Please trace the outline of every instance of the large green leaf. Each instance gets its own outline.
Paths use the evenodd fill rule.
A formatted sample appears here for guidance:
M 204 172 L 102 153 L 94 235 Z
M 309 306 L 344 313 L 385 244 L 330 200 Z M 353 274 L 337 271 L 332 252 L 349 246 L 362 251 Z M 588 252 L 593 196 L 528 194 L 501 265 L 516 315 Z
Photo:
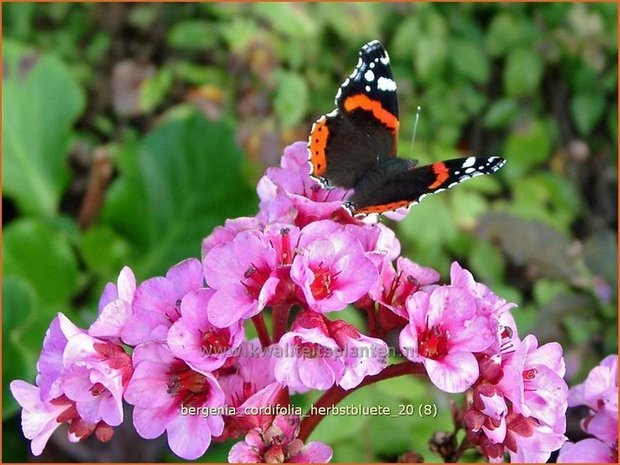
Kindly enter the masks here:
M 17 405 L 10 393 L 8 386 L 10 382 L 16 379 L 31 381 L 35 373 L 34 356 L 29 356 L 28 347 L 20 341 L 19 335 L 23 334 L 23 329 L 32 316 L 34 311 L 36 298 L 34 289 L 23 279 L 13 276 L 5 276 L 2 285 L 3 292 L 2 304 L 3 310 L 2 314 L 3 332 L 2 350 L 3 362 L 3 403 L 3 419 L 12 415 L 17 409 Z
M 182 109 L 170 117 L 168 121 L 147 135 L 142 142 L 121 152 L 119 161 L 120 175 L 111 188 L 104 204 L 103 219 L 133 244 L 134 255 L 127 258 L 127 263 L 134 267 L 138 275 L 144 277 L 162 272 L 181 259 L 200 255 L 200 240 L 210 233 L 214 227 L 223 223 L 226 218 L 252 213 L 256 210 L 257 199 L 242 179 L 240 163 L 242 155 L 234 140 L 234 134 L 228 126 L 209 122 L 200 115 Z M 98 241 L 84 241 L 86 255 L 92 257 L 98 251 L 90 249 Z
M 62 192 L 69 178 L 69 171 L 65 161 L 66 151 L 72 134 L 71 128 L 84 106 L 84 94 L 65 66 L 53 56 L 39 54 L 13 41 L 5 41 L 3 49 L 4 86 L 3 93 L 3 193 L 13 198 L 23 213 L 42 214 L 53 214 L 57 209 Z
M 36 219 L 21 219 L 11 223 L 4 231 L 3 256 L 3 274 L 19 276 L 30 284 L 37 292 L 38 301 L 42 307 L 54 311 L 64 310 L 70 299 L 76 291 L 79 283 L 79 272 L 76 258 L 66 231 L 61 229 L 58 225 Z M 5 311 L 13 311 L 12 308 Z

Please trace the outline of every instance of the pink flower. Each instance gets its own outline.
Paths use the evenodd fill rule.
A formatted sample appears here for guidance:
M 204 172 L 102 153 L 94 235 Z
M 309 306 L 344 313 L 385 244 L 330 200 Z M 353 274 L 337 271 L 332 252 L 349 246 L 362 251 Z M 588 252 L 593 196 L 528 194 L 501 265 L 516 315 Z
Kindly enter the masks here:
M 489 317 L 477 315 L 475 299 L 465 290 L 449 286 L 435 288 L 431 293 L 417 292 L 407 300 L 409 323 L 400 334 L 400 348 L 405 357 L 414 362 L 423 362 L 430 379 L 436 386 L 447 392 L 463 392 L 475 382 L 479 375 L 478 364 L 473 352 L 481 352 L 488 348 L 495 340 L 495 327 Z
M 227 219 L 224 226 L 217 226 L 210 235 L 203 239 L 201 249 L 201 256 L 204 259 L 210 250 L 217 246 L 231 241 L 240 232 L 248 230 L 263 230 L 263 225 L 256 217 L 241 217 L 234 219 Z
M 157 341 L 166 341 L 169 328 L 180 316 L 179 306 L 183 297 L 189 292 L 203 287 L 202 266 L 197 259 L 191 258 L 183 261 L 169 269 L 165 277 L 156 277 L 146 280 L 136 289 L 133 305 L 133 313 L 121 330 L 121 338 L 126 344 L 134 346 L 144 342 Z
M 344 371 L 344 366 L 339 353 L 339 346 L 329 335 L 327 327 L 321 315 L 306 311 L 301 315 L 293 326 L 292 330 L 283 335 L 279 342 L 282 352 L 275 365 L 275 378 L 281 383 L 300 393 L 312 389 L 325 390 L 329 388 L 342 378 Z
M 209 301 L 215 290 L 203 288 L 189 293 L 184 296 L 180 305 L 181 316 L 171 327 L 168 333 L 168 346 L 174 355 L 184 361 L 192 368 L 201 373 L 213 371 L 223 365 L 229 357 L 234 356 L 234 350 L 244 341 L 244 333 L 241 323 L 237 322 L 226 328 L 218 328 L 210 323 L 206 310 Z
M 135 370 L 125 393 L 125 399 L 134 406 L 133 423 L 139 435 L 147 439 L 153 439 L 166 432 L 171 450 L 180 457 L 190 460 L 198 458 L 206 452 L 213 436 L 218 436 L 223 432 L 224 424 L 222 413 L 217 409 L 224 405 L 224 394 L 213 374 L 193 371 L 186 363 L 176 357 L 163 345 L 154 343 L 139 345 L 133 355 Z
M 303 229 L 301 236 L 303 241 L 299 244 L 304 249 L 293 260 L 291 271 L 291 278 L 301 289 L 306 302 L 311 309 L 321 312 L 337 311 L 343 309 L 346 305 L 354 302 L 366 294 L 377 279 L 378 275 L 376 268 L 370 260 L 366 257 L 359 241 L 348 232 L 340 232 L 312 237 Z
M 569 398 L 569 406 L 586 405 L 593 410 L 597 411 L 603 406 L 611 412 L 617 412 L 617 394 L 618 390 L 617 375 L 617 355 L 613 354 L 604 358 L 598 366 L 592 369 L 583 383 L 571 388 Z
M 391 310 L 394 314 L 406 319 L 408 316 L 405 304 L 409 296 L 418 291 L 438 281 L 440 277 L 439 273 L 432 268 L 424 267 L 404 257 L 399 257 L 396 261 L 396 268 L 388 261 L 382 263 L 380 270 L 380 278 L 369 292 L 372 299 L 378 302 L 384 307 Z
M 107 441 L 113 436 L 112 426 L 117 426 L 123 421 L 122 395 L 132 373 L 131 359 L 121 347 L 109 342 L 93 338 L 72 323 L 62 314 L 58 314 L 48 329 L 38 364 L 37 387 L 19 380 L 11 382 L 11 390 L 23 409 L 22 424 L 25 436 L 33 441 L 31 447 L 34 454 L 39 456 L 53 431 L 63 422 L 70 423 L 69 438 L 74 442 L 87 437 L 94 433 L 100 441 Z
M 276 258 L 275 251 L 265 239 L 263 233 L 258 231 L 243 231 L 235 236 L 233 240 L 215 247 L 208 253 L 204 260 L 204 275 L 209 286 L 217 290 L 210 300 L 207 308 L 210 322 L 219 327 L 228 327 L 240 320 L 248 319 L 260 313 L 267 304 L 274 298 L 279 281 L 277 277 L 272 274 L 276 266 Z
M 326 463 L 331 459 L 332 451 L 330 447 L 318 441 L 314 441 L 305 445 L 297 436 L 300 422 L 297 416 L 277 416 L 274 420 L 272 425 L 264 430 L 257 428 L 249 432 L 244 441 L 233 445 L 229 453 L 228 459 L 229 463 Z
M 501 314 L 509 311 L 517 305 L 509 302 L 493 293 L 487 286 L 474 280 L 473 276 L 469 271 L 462 268 L 457 262 L 453 262 L 451 266 L 450 274 L 452 286 L 468 290 L 475 298 L 480 311 L 484 314 L 491 316 L 499 317 Z
M 10 389 L 13 396 L 22 408 L 22 429 L 25 437 L 31 441 L 31 451 L 36 456 L 40 455 L 52 434 L 62 423 L 59 419 L 65 411 L 72 408 L 73 403 L 65 398 L 62 402 L 51 400 L 43 400 L 41 397 L 40 388 L 32 385 L 21 380 L 15 380 L 10 383 Z
M 326 320 L 329 334 L 337 343 L 341 354 L 344 370 L 337 384 L 347 390 L 351 389 L 359 385 L 365 377 L 377 374 L 383 370 L 388 364 L 388 346 L 383 340 L 366 336 L 362 334 L 352 325 L 342 320 L 331 321 Z
M 618 420 L 617 399 L 618 395 L 617 372 L 617 355 L 611 355 L 603 359 L 599 365 L 591 370 L 584 383 L 571 388 L 569 396 L 569 405 L 573 407 L 586 404 L 590 409 L 589 415 L 581 421 L 582 430 L 596 437 L 582 440 L 576 443 L 567 443 L 563 446 L 557 462 L 600 462 L 617 463 L 618 455 Z
M 512 411 L 508 413 L 506 420 L 507 424 L 507 431 L 506 438 L 504 442 L 511 458 L 511 462 L 524 463 L 543 463 L 547 461 L 552 452 L 558 450 L 566 440 L 566 437 L 549 426 L 540 424 L 533 417 L 527 418 Z M 496 460 L 495 462 L 504 461 L 502 460 Z
M 297 226 L 302 227 L 314 221 L 331 217 L 339 212 L 346 213 L 342 209 L 342 201 L 348 196 L 348 191 L 338 188 L 332 189 L 325 189 L 309 176 L 310 172 L 307 147 L 304 142 L 297 142 L 285 148 L 281 161 L 281 168 L 268 168 L 265 174 L 258 183 L 257 190 L 260 200 L 258 218 L 266 224 L 275 222 L 286 223 L 292 223 Z
M 121 330 L 132 314 L 132 305 L 136 288 L 135 276 L 129 267 L 123 267 L 117 279 L 117 285 L 109 282 L 105 287 L 99 302 L 99 315 L 95 322 L 91 325 L 88 331 L 91 336 L 102 338 L 107 338 L 115 342 L 120 342 L 120 334 Z
M 65 370 L 62 376 L 62 389 L 66 396 L 75 402 L 78 413 L 84 420 L 90 423 L 96 423 L 102 421 L 111 426 L 119 426 L 123 419 L 122 396 L 132 372 L 131 357 L 119 346 L 92 338 L 86 334 L 79 334 L 68 340 L 63 356 L 63 363 Z
M 504 377 L 499 381 L 498 386 L 506 397 L 511 401 L 515 413 L 520 413 L 527 417 L 533 417 L 545 424 L 552 427 L 555 432 L 564 433 L 565 429 L 565 414 L 567 406 L 568 387 L 563 379 L 565 369 L 561 346 L 557 343 L 549 343 L 539 347 L 536 337 L 528 334 L 503 365 Z
M 38 365 L 39 372 L 37 382 L 41 387 L 42 399 L 50 400 L 65 395 L 74 402 L 78 413 L 86 422 L 95 424 L 102 421 L 112 426 L 118 426 L 123 420 L 122 395 L 132 371 L 131 359 L 121 347 L 109 342 L 93 338 L 72 324 L 64 315 L 59 313 L 50 327 Z
M 557 459 L 557 463 L 618 463 L 618 456 L 617 443 L 614 445 L 595 438 L 587 438 L 575 443 L 571 442 L 564 443 Z
M 230 436 L 236 437 L 240 433 L 244 434 L 256 427 L 267 428 L 275 416 L 264 409 L 276 405 L 288 405 L 289 401 L 288 391 L 286 387 L 276 381 L 274 371 L 276 359 L 271 348 L 263 349 L 256 340 L 251 342 L 244 342 L 238 350 L 239 356 L 234 364 L 219 372 L 218 381 L 225 394 L 226 404 L 235 408 L 237 415 L 225 417 L 226 427 L 225 437 Z M 264 414 L 254 414 L 257 409 L 266 413 Z

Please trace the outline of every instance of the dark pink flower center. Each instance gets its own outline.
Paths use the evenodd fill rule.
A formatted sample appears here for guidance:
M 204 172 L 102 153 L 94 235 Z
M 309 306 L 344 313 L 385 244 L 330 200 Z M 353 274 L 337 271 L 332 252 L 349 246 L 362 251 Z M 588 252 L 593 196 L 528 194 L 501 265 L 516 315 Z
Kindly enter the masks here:
M 281 242 L 281 256 L 280 265 L 290 265 L 293 260 L 293 252 L 291 248 L 290 237 L 289 235 L 290 231 L 288 228 L 283 228 L 280 230 Z
M 252 263 L 245 272 L 244 275 L 244 280 L 241 282 L 246 289 L 249 295 L 257 299 L 264 284 L 267 280 L 269 278 L 270 272 L 267 268 L 259 268 Z
M 415 277 L 408 275 L 403 278 L 401 271 L 393 281 L 391 286 L 385 298 L 385 301 L 396 307 L 404 306 L 406 299 L 412 294 L 418 291 L 420 286 L 419 282 Z
M 425 329 L 419 334 L 419 339 L 418 348 L 420 355 L 426 358 L 435 359 L 439 359 L 448 353 L 449 345 L 449 336 L 447 332 L 444 332 L 440 326 L 436 325 Z
M 107 388 L 101 383 L 97 381 L 90 389 L 91 394 L 95 397 L 99 396 L 105 392 L 107 392 Z
M 222 329 L 213 327 L 204 332 L 201 339 L 202 350 L 204 354 L 211 355 L 216 355 L 224 353 L 228 348 L 230 344 L 230 333 L 229 329 L 225 328 Z
M 315 298 L 320 299 L 324 298 L 332 294 L 332 280 L 333 278 L 329 268 L 321 264 L 312 270 L 314 275 L 314 280 L 310 286 L 310 290 Z
M 190 369 L 185 363 L 180 360 L 175 360 L 171 365 L 168 374 L 167 393 L 172 396 L 177 398 L 180 403 L 186 406 L 201 406 L 205 404 L 208 399 L 210 391 L 207 378 L 201 374 Z

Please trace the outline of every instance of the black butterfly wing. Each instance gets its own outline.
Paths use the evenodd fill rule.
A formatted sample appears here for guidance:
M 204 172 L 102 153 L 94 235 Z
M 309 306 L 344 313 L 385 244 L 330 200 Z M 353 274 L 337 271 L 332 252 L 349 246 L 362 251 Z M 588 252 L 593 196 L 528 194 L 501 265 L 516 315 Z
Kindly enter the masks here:
M 378 41 L 372 41 L 362 47 L 358 63 L 354 71 L 342 84 L 336 96 L 336 110 L 322 117 L 313 125 L 309 140 L 310 161 L 313 167 L 312 176 L 325 180 L 329 184 L 349 188 L 354 187 L 367 171 L 383 158 L 395 156 L 399 124 L 397 96 L 387 53 Z
M 465 180 L 481 175 L 493 173 L 504 165 L 505 159 L 498 157 L 469 157 L 438 162 L 428 165 L 416 167 L 409 161 L 402 159 L 392 159 L 381 163 L 370 173 L 361 179 L 353 195 L 349 200 L 347 207 L 353 214 L 383 213 L 421 201 L 427 195 L 439 192 L 454 186 Z

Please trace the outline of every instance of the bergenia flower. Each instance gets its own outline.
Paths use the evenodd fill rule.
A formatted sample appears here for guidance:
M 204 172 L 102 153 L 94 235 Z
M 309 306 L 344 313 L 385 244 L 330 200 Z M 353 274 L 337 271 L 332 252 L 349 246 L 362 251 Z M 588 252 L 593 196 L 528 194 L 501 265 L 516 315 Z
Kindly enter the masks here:
M 95 322 L 91 325 L 88 331 L 91 336 L 109 339 L 115 342 L 120 342 L 120 334 L 123 327 L 129 319 L 133 312 L 132 306 L 136 289 L 136 281 L 133 271 L 128 267 L 123 267 L 118 277 L 116 285 L 112 283 L 108 283 L 105 287 L 99 302 L 99 315 Z
M 527 335 L 502 366 L 504 374 L 498 385 L 504 396 L 511 401 L 515 413 L 521 413 L 526 417 L 534 417 L 542 423 L 552 427 L 556 432 L 565 433 L 565 415 L 567 407 L 568 387 L 563 379 L 565 369 L 561 346 L 556 343 L 549 343 L 539 347 L 536 337 L 532 335 Z
M 584 383 L 571 388 L 569 396 L 569 406 L 573 407 L 586 404 L 590 409 L 590 414 L 581 421 L 582 430 L 595 437 L 581 440 L 575 443 L 568 442 L 562 447 L 557 462 L 568 463 L 581 463 L 586 462 L 597 463 L 618 463 L 618 417 L 617 400 L 618 396 L 617 355 L 611 355 L 603 359 L 599 365 L 591 370 Z
M 309 176 L 310 170 L 306 142 L 297 142 L 285 148 L 281 161 L 281 167 L 267 169 L 265 174 L 258 183 L 257 192 L 260 199 L 258 219 L 265 223 L 291 223 L 301 227 L 318 220 L 330 218 L 339 213 L 346 214 L 342 208 L 342 202 L 349 195 L 348 191 L 338 188 L 327 190 Z
M 216 291 L 204 288 L 189 293 L 184 296 L 180 305 L 181 316 L 170 328 L 167 339 L 168 346 L 174 355 L 185 362 L 196 371 L 203 372 L 211 372 L 223 365 L 229 357 L 236 356 L 234 352 L 244 340 L 244 332 L 240 321 L 234 323 L 230 327 L 220 328 L 213 325 L 209 320 L 207 310 L 208 302 Z
M 332 456 L 332 449 L 325 444 L 317 441 L 313 441 L 305 445 L 297 436 L 300 422 L 298 416 L 277 416 L 270 427 L 264 430 L 257 428 L 252 430 L 246 435 L 245 440 L 234 445 L 229 452 L 228 461 L 232 463 L 328 463 Z
M 102 421 L 112 426 L 117 426 L 123 421 L 122 395 L 132 373 L 131 358 L 121 347 L 112 343 L 94 338 L 75 326 L 63 314 L 59 314 L 50 327 L 38 366 L 39 372 L 37 383 L 41 388 L 41 395 L 46 401 L 65 395 L 74 402 L 78 413 L 87 422 L 95 424 Z
M 303 250 L 297 255 L 293 261 L 290 273 L 293 281 L 298 285 L 309 308 L 319 312 L 327 312 L 341 310 L 348 304 L 353 303 L 367 293 L 378 277 L 378 273 L 373 263 L 365 255 L 361 245 L 357 239 L 349 233 L 343 231 L 331 234 L 317 235 L 308 243 L 299 243 Z M 301 235 L 302 241 L 309 241 L 308 236 L 303 229 Z
M 209 373 L 200 373 L 191 369 L 187 364 L 173 355 L 166 346 L 155 343 L 139 345 L 133 353 L 135 370 L 125 393 L 125 399 L 134 406 L 133 415 L 133 423 L 139 435 L 147 439 L 153 439 L 167 432 L 168 443 L 172 451 L 181 458 L 190 460 L 198 458 L 205 453 L 211 443 L 212 437 L 221 435 L 224 427 L 223 411 L 217 410 L 224 406 L 224 394 L 215 377 Z
M 203 288 L 202 264 L 196 259 L 192 258 L 185 260 L 170 268 L 164 277 L 154 277 L 143 282 L 136 290 L 133 303 L 133 313 L 123 327 L 121 331 L 121 338 L 126 344 L 134 346 L 144 342 L 157 341 L 164 342 L 167 338 L 169 328 L 180 316 L 180 304 L 184 296 L 191 291 Z
M 282 354 L 278 359 L 275 366 L 275 378 L 281 383 L 286 385 L 296 392 L 305 392 L 311 389 L 325 390 L 329 388 L 342 378 L 344 371 L 344 365 L 340 355 L 340 349 L 336 341 L 330 337 L 327 327 L 321 315 L 308 311 L 301 314 L 293 326 L 292 330 L 283 335 L 279 342 Z
M 475 352 L 481 352 L 488 348 L 495 340 L 495 326 L 489 318 L 477 314 L 475 299 L 465 290 L 449 286 L 441 286 L 430 292 L 415 292 L 407 301 L 409 323 L 400 334 L 399 343 L 401 351 L 405 357 L 414 362 L 423 362 L 430 379 L 437 387 L 447 392 L 463 392 L 475 382 L 479 373 Z
M 385 341 L 363 335 L 352 325 L 342 320 L 331 321 L 326 320 L 329 335 L 335 340 L 339 347 L 344 369 L 340 378 L 336 383 L 347 391 L 359 385 L 365 377 L 377 374 L 387 366 L 389 349 Z
M 40 455 L 52 434 L 63 422 L 67 421 L 66 412 L 70 412 L 75 410 L 73 402 L 63 396 L 52 400 L 44 400 L 41 396 L 40 388 L 21 380 L 15 380 L 10 383 L 10 389 L 12 394 L 22 409 L 21 416 L 22 420 L 21 423 L 24 436 L 31 441 L 31 450 L 34 456 Z
M 275 376 L 276 353 L 270 347 L 263 349 L 258 340 L 244 342 L 237 350 L 238 354 L 235 363 L 218 372 L 218 382 L 225 393 L 226 405 L 234 408 L 236 415 L 224 417 L 226 425 L 225 436 L 236 436 L 240 433 L 245 434 L 250 430 L 257 427 L 264 429 L 271 423 L 275 414 L 269 411 L 270 407 L 278 405 L 288 405 L 289 401 L 288 389 L 284 385 L 277 382 Z
M 62 423 L 69 423 L 69 439 L 74 442 L 86 438 L 94 433 L 99 440 L 107 442 L 113 435 L 113 426 L 117 426 L 123 421 L 122 395 L 132 373 L 131 357 L 120 347 L 110 342 L 93 338 L 72 323 L 62 314 L 58 314 L 48 329 L 38 364 L 37 387 L 18 379 L 10 384 L 12 394 L 22 407 L 22 426 L 26 437 L 32 440 L 31 447 L 33 454 L 40 455 L 47 441 L 55 429 Z
M 203 265 L 205 278 L 208 286 L 217 290 L 209 301 L 207 309 L 209 320 L 213 325 L 224 328 L 230 326 L 238 321 L 250 318 L 260 313 L 276 294 L 279 278 L 272 274 L 276 267 L 276 255 L 274 250 L 265 238 L 263 233 L 258 231 L 243 231 L 235 236 L 233 240 L 215 247 L 206 255 Z
M 219 245 L 229 242 L 240 232 L 248 230 L 263 230 L 263 225 L 256 217 L 239 217 L 241 218 L 227 219 L 224 226 L 216 226 L 211 234 L 203 239 L 201 247 L 201 256 L 204 259 L 210 250 Z

